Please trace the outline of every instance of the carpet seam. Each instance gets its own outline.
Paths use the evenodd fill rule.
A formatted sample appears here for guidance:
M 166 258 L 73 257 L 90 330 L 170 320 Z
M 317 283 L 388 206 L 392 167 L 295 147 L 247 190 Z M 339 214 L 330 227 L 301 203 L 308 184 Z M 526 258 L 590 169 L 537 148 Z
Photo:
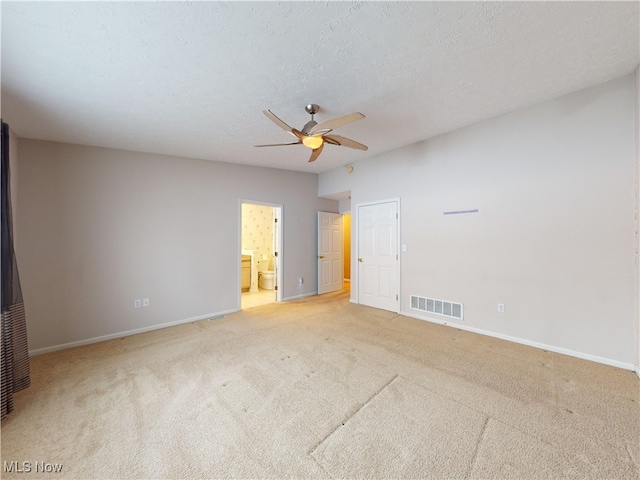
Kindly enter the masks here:
M 491 420 L 491 416 L 486 416 L 485 420 L 481 428 L 480 434 L 479 434 L 471 460 L 467 474 L 464 477 L 468 479 L 472 473 L 476 465 L 481 444 L 483 443 L 489 421 Z
M 445 395 L 427 386 L 412 379 L 400 375 L 400 378 L 421 388 L 428 390 L 434 394 L 457 404 L 469 410 L 490 418 L 494 421 L 518 432 L 537 441 L 539 441 L 554 448 L 562 448 L 562 445 L 551 442 L 533 433 L 523 429 L 520 426 L 507 422 L 500 418 L 493 417 L 485 411 L 476 408 L 448 395 Z M 602 442 L 610 446 L 611 446 L 611 443 L 607 441 Z M 583 435 L 581 431 L 576 432 Z M 458 377 L 461 378 L 465 380 L 463 377 Z
M 334 478 L 324 467 L 312 454 L 311 456 L 310 456 L 314 463 L 326 474 L 329 479 L 333 479 Z
M 630 463 L 640 472 L 640 465 L 637 464 L 634 459 L 629 449 L 629 444 L 625 442 L 625 449 L 629 458 Z
M 385 383 L 382 387 L 375 392 L 363 403 L 356 408 L 354 412 L 348 413 L 346 417 L 325 436 L 318 442 L 309 450 L 308 455 L 313 456 L 314 452 L 334 433 L 341 427 L 343 426 L 352 418 L 379 395 L 392 383 L 399 377 L 399 374 L 395 374 L 392 378 Z

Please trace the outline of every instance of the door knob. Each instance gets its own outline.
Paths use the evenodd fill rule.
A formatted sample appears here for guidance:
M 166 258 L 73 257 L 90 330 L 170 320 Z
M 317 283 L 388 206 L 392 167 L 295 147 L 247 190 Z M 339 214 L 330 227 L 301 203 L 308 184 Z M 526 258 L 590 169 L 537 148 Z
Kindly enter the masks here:
M 363 259 L 362 258 L 358 258 L 358 262 L 363 262 Z
M 323 255 L 319 255 L 318 258 L 321 259 L 325 257 Z

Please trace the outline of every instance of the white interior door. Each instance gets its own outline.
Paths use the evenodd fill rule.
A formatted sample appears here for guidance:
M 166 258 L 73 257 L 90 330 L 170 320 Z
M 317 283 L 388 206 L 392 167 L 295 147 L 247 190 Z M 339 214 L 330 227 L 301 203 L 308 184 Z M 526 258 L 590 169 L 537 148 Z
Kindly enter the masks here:
M 322 294 L 344 289 L 343 288 L 344 273 L 343 254 L 342 214 L 318 212 L 318 294 Z
M 395 312 L 399 312 L 399 261 L 398 238 L 398 201 L 358 206 L 357 222 L 358 226 L 358 253 L 357 257 L 358 275 L 358 303 Z

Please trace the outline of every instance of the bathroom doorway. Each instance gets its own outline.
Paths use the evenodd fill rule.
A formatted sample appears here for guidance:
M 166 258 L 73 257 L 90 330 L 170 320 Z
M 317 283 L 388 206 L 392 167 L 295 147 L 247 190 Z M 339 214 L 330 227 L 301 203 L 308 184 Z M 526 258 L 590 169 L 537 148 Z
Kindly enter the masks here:
M 241 270 L 239 292 L 241 309 L 244 309 L 281 301 L 281 267 L 282 206 L 252 201 L 240 201 L 240 266 Z

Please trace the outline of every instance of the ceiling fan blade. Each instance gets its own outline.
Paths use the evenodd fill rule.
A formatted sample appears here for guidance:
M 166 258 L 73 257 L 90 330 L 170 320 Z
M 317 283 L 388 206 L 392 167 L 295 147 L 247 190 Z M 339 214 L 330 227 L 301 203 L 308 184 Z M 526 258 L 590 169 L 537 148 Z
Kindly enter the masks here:
M 324 141 L 318 148 L 312 150 L 312 153 L 310 158 L 308 161 L 308 162 L 312 162 L 316 160 L 320 154 L 323 148 L 324 144 Z
M 366 118 L 362 113 L 356 112 L 347 115 L 326 120 L 319 123 L 310 130 L 310 134 L 313 134 L 321 130 L 326 130 L 330 131 L 344 125 Z
M 336 145 L 338 145 L 360 150 L 367 151 L 368 147 L 360 143 L 348 138 L 337 135 L 325 135 L 323 138 L 329 143 Z
M 269 110 L 264 110 L 263 113 L 278 126 L 289 133 L 295 136 L 292 127 L 291 127 L 279 118 Z
M 296 142 L 286 143 L 273 144 L 270 144 L 254 145 L 256 147 L 263 147 L 282 146 L 293 145 L 297 145 L 303 143 L 300 141 Z
M 310 120 L 310 121 L 306 123 L 301 131 L 301 133 L 306 135 L 316 124 L 318 123 L 313 120 Z
M 302 141 L 305 136 L 305 135 L 301 133 L 301 132 L 294 128 L 293 128 L 291 132 L 290 133 L 296 137 L 301 141 Z
M 332 131 L 332 129 L 328 128 L 324 128 L 326 129 L 322 129 L 316 130 L 312 133 L 307 134 L 310 136 L 318 137 L 316 136 L 323 136 Z

